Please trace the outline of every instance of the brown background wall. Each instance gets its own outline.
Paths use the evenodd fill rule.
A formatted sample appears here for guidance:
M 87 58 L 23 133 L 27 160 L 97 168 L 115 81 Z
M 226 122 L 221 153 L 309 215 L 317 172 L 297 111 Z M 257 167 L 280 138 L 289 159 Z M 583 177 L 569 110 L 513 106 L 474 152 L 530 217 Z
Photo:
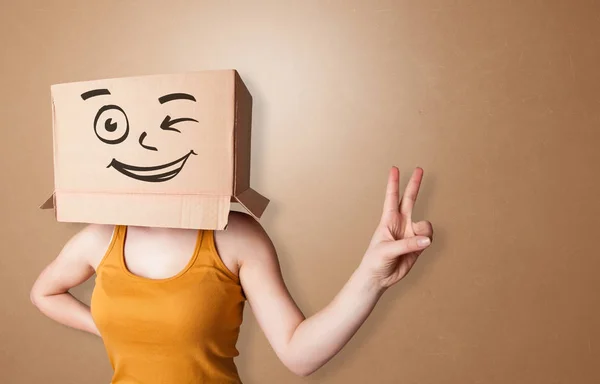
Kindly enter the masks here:
M 100 78 L 216 68 L 238 68 L 255 97 L 252 184 L 273 200 L 262 222 L 274 240 L 290 290 L 307 316 L 330 301 L 358 264 L 379 216 L 388 166 L 396 163 L 406 175 L 416 164 L 425 168 L 426 176 L 417 214 L 434 222 L 438 239 L 405 280 L 386 294 L 365 325 L 342 352 L 312 377 L 296 379 L 276 358 L 247 307 L 237 361 L 244 383 L 600 383 L 600 324 L 597 232 L 599 228 L 600 104 L 600 6 L 591 1 L 225 1 L 4 1 L 0 7 L 1 86 L 0 93 L 2 185 L 0 199 L 2 205 L 0 275 L 0 383 L 108 383 L 111 371 L 100 339 L 59 326 L 42 316 L 28 301 L 28 291 L 37 275 L 79 226 L 55 223 L 52 214 L 35 209 L 52 189 L 52 156 L 49 87 L 52 83 Z M 75 292 L 87 301 L 92 289 L 91 281 Z

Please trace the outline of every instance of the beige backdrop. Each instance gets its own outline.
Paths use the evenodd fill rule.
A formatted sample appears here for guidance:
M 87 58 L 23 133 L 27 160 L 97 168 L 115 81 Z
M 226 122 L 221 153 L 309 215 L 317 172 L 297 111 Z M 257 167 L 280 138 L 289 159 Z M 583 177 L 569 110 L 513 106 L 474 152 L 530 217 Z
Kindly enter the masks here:
M 242 355 L 236 360 L 245 384 L 280 383 L 600 383 L 600 325 L 598 258 L 600 135 L 600 5 L 591 1 L 212 1 L 2 1 L 0 10 L 1 84 L 0 92 L 2 187 L 0 282 L 0 383 L 107 383 L 112 373 L 100 339 L 54 324 L 31 306 L 27 295 L 36 276 L 80 225 L 56 224 L 51 213 L 36 209 L 52 190 L 52 156 L 49 87 L 52 83 L 110 77 L 237 67 L 255 98 L 252 185 L 273 200 L 262 221 L 276 244 L 288 286 L 307 317 L 328 303 L 358 264 L 379 217 L 388 167 L 396 163 L 406 177 L 414 165 L 427 171 L 418 207 L 418 219 L 431 219 L 437 231 L 436 242 L 406 279 L 386 293 L 370 318 L 341 353 L 308 379 L 295 377 L 277 360 L 248 307 L 238 347 Z M 88 301 L 92 288 L 91 281 L 74 293 Z

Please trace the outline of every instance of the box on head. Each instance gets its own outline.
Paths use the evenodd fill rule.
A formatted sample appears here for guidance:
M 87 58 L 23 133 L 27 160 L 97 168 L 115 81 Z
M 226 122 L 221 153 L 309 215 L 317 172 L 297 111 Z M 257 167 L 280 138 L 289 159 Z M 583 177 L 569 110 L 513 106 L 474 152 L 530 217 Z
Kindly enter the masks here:
M 57 221 L 140 226 L 202 229 L 222 229 L 226 228 L 231 202 L 238 202 L 258 220 L 270 201 L 250 187 L 250 160 L 252 97 L 236 70 L 215 70 L 198 72 L 118 78 L 51 85 L 54 155 L 54 193 L 40 208 L 54 209 Z

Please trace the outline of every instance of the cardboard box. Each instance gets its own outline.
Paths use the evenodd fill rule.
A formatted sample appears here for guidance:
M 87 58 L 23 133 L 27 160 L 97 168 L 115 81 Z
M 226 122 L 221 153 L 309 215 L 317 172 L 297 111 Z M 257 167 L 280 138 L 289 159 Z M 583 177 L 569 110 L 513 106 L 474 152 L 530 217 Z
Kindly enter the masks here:
M 231 202 L 238 202 L 258 220 L 270 201 L 249 187 L 252 97 L 235 69 L 177 74 L 142 76 L 51 85 L 54 143 L 54 193 L 40 208 L 54 208 L 57 221 L 201 229 L 225 229 Z

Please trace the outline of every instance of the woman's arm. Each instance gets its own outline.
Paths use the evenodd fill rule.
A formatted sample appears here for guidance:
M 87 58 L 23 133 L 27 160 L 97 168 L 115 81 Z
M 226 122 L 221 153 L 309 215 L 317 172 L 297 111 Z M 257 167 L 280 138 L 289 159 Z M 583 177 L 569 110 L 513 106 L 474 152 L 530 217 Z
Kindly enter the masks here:
M 422 170 L 415 171 L 405 194 L 402 205 L 405 213 L 401 213 L 398 195 L 398 171 L 393 167 L 388 180 L 388 187 L 382 220 L 361 263 L 341 290 L 327 306 L 312 316 L 306 319 L 291 297 L 282 278 L 276 252 L 268 236 L 259 224 L 252 219 L 239 218 L 231 221 L 230 229 L 236 232 L 236 246 L 241 262 L 239 275 L 247 298 L 260 326 L 277 355 L 288 368 L 297 375 L 304 376 L 311 374 L 335 356 L 351 338 L 364 322 L 385 290 L 406 275 L 420 254 L 429 244 L 433 232 L 429 222 L 412 223 L 409 219 L 422 176 Z
M 98 335 L 98 331 L 91 316 L 89 307 L 78 300 L 69 293 L 70 289 L 84 282 L 94 274 L 93 262 L 101 259 L 106 249 L 112 235 L 112 227 L 93 225 L 89 225 L 70 239 L 56 258 L 43 270 L 31 289 L 30 297 L 33 304 L 43 313 L 50 318 L 64 325 Z

